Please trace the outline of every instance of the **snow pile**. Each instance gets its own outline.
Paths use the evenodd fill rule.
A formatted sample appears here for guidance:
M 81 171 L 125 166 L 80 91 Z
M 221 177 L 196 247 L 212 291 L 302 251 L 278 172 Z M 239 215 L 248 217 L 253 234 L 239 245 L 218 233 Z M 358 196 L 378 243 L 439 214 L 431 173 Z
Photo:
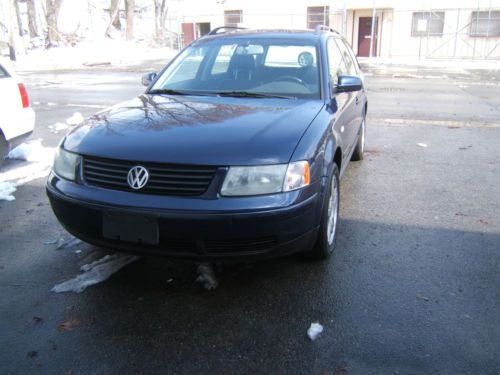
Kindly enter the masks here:
M 41 139 L 22 144 L 14 149 L 8 154 L 7 158 L 12 159 L 24 160 L 32 163 L 26 165 L 24 164 L 20 166 L 0 171 L 0 200 L 6 200 L 11 201 L 15 199 L 13 195 L 17 187 L 39 178 L 44 178 L 49 174 L 54 156 L 55 148 L 43 147 Z
M 210 263 L 200 263 L 197 268 L 198 278 L 197 276 L 196 282 L 203 284 L 203 287 L 208 290 L 212 290 L 216 289 L 218 285 L 218 281 L 216 279 L 213 267 Z
M 45 165 L 51 165 L 53 161 L 54 156 L 55 148 L 45 147 L 42 144 L 42 139 L 38 139 L 29 142 L 23 143 L 8 153 L 7 158 L 11 159 L 15 159 L 41 163 Z
M 68 129 L 69 127 L 69 125 L 64 123 L 58 122 L 56 123 L 47 127 L 51 130 L 51 132 L 56 134 L 60 132 L 60 131 L 64 131 Z
M 79 112 L 75 112 L 72 116 L 65 120 L 67 124 L 72 126 L 77 125 L 84 121 L 84 119 L 83 115 Z
M 51 291 L 58 293 L 65 292 L 74 292 L 79 293 L 83 291 L 88 287 L 106 280 L 112 275 L 127 265 L 139 259 L 139 256 L 134 256 L 122 254 L 114 254 L 112 255 L 107 255 L 91 263 L 83 265 L 80 269 L 84 272 L 72 279 L 63 282 L 54 286 Z
M 51 131 L 51 132 L 56 134 L 62 131 L 65 131 L 71 127 L 75 126 L 83 122 L 85 120 L 84 119 L 83 115 L 79 112 L 75 112 L 71 117 L 67 118 L 65 123 L 58 122 L 53 125 L 49 125 L 48 127 Z
M 14 183 L 8 182 L 0 182 L 0 200 L 4 200 L 11 201 L 15 200 L 15 198 L 12 194 L 16 191 L 16 187 Z
M 308 330 L 307 329 L 307 334 L 311 341 L 313 341 L 317 339 L 323 331 L 323 326 L 319 323 L 312 322 L 310 326 Z

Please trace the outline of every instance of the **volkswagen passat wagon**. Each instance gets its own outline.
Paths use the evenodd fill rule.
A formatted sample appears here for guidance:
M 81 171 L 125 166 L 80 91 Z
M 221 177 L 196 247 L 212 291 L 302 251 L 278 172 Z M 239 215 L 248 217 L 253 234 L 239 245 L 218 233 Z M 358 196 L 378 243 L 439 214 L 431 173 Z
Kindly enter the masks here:
M 339 179 L 351 159 L 358 160 L 363 158 L 367 104 L 360 70 L 351 48 L 339 34 L 323 26 L 313 31 L 256 31 L 220 28 L 191 44 L 177 55 L 159 74 L 151 73 L 144 76 L 142 82 L 148 86 L 144 94 L 94 115 L 72 131 L 61 141 L 47 185 L 47 192 L 54 212 L 61 223 L 71 234 L 91 244 L 126 252 L 202 258 L 259 257 L 305 252 L 315 258 L 327 258 L 334 250 L 339 212 Z

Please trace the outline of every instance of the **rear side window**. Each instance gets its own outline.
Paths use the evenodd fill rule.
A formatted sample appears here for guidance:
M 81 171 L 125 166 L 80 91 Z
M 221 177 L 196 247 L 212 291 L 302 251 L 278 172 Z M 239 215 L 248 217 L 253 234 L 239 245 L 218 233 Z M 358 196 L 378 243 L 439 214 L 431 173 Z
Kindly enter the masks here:
M 316 66 L 316 51 L 314 46 L 301 46 L 293 45 L 289 46 L 285 45 L 271 45 L 268 49 L 265 60 L 264 65 L 270 67 L 297 68 L 309 66 Z

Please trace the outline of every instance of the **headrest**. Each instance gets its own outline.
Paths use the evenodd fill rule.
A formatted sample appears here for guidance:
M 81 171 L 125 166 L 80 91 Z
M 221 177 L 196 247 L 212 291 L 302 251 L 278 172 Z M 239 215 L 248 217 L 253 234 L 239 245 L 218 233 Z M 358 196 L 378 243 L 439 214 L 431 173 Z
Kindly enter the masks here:
M 254 70 L 255 68 L 255 60 L 253 55 L 243 54 L 236 54 L 232 57 L 228 70 L 231 71 L 245 70 L 247 71 Z

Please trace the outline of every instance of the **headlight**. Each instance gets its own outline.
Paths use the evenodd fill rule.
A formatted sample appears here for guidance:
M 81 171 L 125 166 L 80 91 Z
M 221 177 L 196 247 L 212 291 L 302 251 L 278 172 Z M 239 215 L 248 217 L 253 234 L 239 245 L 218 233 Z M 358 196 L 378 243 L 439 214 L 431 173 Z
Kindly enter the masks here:
M 221 191 L 222 196 L 241 196 L 262 195 L 294 190 L 309 185 L 310 180 L 309 165 L 307 161 L 301 161 L 287 164 L 241 167 L 230 167 L 223 184 Z
M 283 191 L 290 191 L 295 190 L 310 184 L 310 172 L 309 163 L 306 161 L 297 161 L 289 164 L 287 170 L 285 179 L 283 185 Z
M 76 154 L 66 151 L 61 147 L 57 148 L 54 160 L 53 170 L 57 175 L 61 177 L 69 180 L 74 181 L 76 176 L 76 169 L 80 156 Z

